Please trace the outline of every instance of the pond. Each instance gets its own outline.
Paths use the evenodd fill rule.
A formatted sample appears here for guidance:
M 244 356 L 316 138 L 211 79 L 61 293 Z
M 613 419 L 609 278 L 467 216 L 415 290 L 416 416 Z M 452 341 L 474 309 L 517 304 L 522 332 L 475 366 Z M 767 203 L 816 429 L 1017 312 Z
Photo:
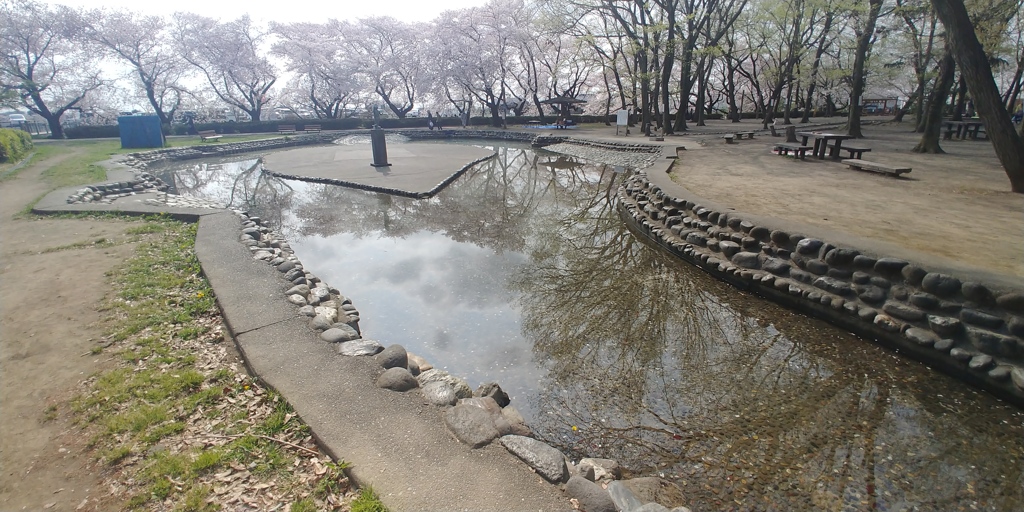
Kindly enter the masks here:
M 500 146 L 496 158 L 478 165 L 434 198 L 415 200 L 327 185 L 281 180 L 262 174 L 256 157 L 225 162 L 187 162 L 167 171 L 180 193 L 245 207 L 286 236 L 306 268 L 351 298 L 360 311 L 362 333 L 387 345 L 396 342 L 476 386 L 494 380 L 504 387 L 537 435 L 575 459 L 588 456 L 615 458 L 634 476 L 658 475 L 680 484 L 688 506 L 700 510 L 1009 510 L 1023 507 L 1024 416 L 1018 410 L 935 371 L 822 322 L 799 315 L 724 284 L 642 242 L 622 223 L 614 203 L 623 170 L 520 146 Z

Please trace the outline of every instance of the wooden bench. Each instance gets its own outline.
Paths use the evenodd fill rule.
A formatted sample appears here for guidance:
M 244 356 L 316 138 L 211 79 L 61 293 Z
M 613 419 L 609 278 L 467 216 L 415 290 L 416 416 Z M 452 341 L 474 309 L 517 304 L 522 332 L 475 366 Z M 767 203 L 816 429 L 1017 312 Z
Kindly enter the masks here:
M 222 135 L 218 135 L 215 130 L 202 130 L 197 132 L 202 142 L 211 141 L 219 139 L 223 136 Z
M 793 152 L 794 156 L 799 157 L 801 160 L 805 159 L 806 152 L 814 148 L 810 146 L 806 146 L 796 143 L 778 143 L 773 146 L 774 150 L 778 151 L 780 156 L 787 156 L 789 152 Z
M 296 129 L 295 130 L 295 125 L 278 125 L 278 133 L 295 133 Z
M 319 124 L 313 124 L 309 125 L 305 125 L 303 131 L 307 133 L 317 133 L 321 132 L 321 125 Z
M 741 140 L 745 137 L 750 139 L 754 139 L 754 133 L 753 131 L 750 131 L 746 132 L 739 132 L 735 133 L 737 140 Z
M 892 175 L 894 177 L 899 177 L 900 174 L 912 172 L 910 167 L 894 167 L 868 161 L 857 159 L 846 159 L 841 162 L 854 169 Z
M 863 157 L 863 153 L 872 151 L 871 149 L 866 147 L 859 146 L 846 144 L 841 145 L 841 150 L 847 151 L 849 159 L 860 159 Z M 834 148 L 834 144 L 829 144 L 829 149 Z
M 733 134 L 727 134 L 729 135 L 725 135 L 721 138 L 723 138 L 727 144 L 732 144 L 735 137 L 735 135 Z

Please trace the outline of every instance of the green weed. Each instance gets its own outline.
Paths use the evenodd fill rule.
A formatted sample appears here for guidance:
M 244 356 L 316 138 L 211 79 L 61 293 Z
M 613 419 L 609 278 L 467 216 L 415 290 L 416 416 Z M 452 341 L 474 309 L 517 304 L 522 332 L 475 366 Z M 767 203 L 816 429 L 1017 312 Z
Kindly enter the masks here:
M 121 445 L 106 451 L 101 457 L 107 465 L 115 465 L 119 462 L 127 457 L 131 454 L 131 450 L 129 446 Z
M 289 509 L 290 512 L 317 512 L 317 507 L 314 501 L 310 498 L 304 498 L 297 501 L 292 504 Z
M 372 487 L 367 486 L 361 489 L 359 496 L 351 503 L 351 512 L 387 512 L 387 508 L 382 503 Z
M 206 503 L 207 498 L 212 490 L 210 486 L 197 486 L 189 490 L 186 494 L 181 506 L 175 510 L 181 512 L 210 512 L 220 510 L 220 506 L 213 504 Z

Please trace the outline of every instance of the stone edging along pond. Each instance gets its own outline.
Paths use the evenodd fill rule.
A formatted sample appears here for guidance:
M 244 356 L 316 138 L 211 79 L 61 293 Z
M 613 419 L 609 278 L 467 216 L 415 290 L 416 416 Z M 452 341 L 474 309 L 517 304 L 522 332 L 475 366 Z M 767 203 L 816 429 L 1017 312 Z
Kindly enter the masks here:
M 902 352 L 1017 405 L 1024 406 L 1024 294 L 1021 290 L 1001 289 L 945 273 L 931 271 L 904 259 L 867 255 L 854 248 L 838 246 L 827 241 L 752 224 L 731 213 L 711 210 L 698 202 L 670 196 L 648 180 L 644 171 L 630 176 L 619 190 L 619 207 L 624 219 L 633 229 L 676 256 L 737 287 L 831 323 Z

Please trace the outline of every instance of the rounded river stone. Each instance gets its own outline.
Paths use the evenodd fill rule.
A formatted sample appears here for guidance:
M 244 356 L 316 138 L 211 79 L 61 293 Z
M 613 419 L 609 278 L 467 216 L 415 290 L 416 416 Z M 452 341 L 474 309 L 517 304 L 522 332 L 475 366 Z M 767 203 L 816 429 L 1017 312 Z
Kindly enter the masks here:
M 379 364 L 380 363 L 383 368 L 387 369 L 399 367 L 405 369 L 408 365 L 408 357 L 406 349 L 402 346 L 397 344 L 392 344 L 386 348 L 379 354 L 375 357 Z
M 353 328 L 345 324 L 335 324 L 335 326 L 323 332 L 320 336 L 322 340 L 332 343 L 346 342 L 358 339 L 360 334 Z
M 501 444 L 512 453 L 525 462 L 539 474 L 550 482 L 559 483 L 566 481 L 570 476 L 565 461 L 565 456 L 558 450 L 545 443 L 532 438 L 515 435 L 505 435 L 500 440 Z
M 418 382 L 412 374 L 406 369 L 402 367 L 393 367 L 386 370 L 377 380 L 377 385 L 382 388 L 400 392 L 404 392 L 418 387 Z

